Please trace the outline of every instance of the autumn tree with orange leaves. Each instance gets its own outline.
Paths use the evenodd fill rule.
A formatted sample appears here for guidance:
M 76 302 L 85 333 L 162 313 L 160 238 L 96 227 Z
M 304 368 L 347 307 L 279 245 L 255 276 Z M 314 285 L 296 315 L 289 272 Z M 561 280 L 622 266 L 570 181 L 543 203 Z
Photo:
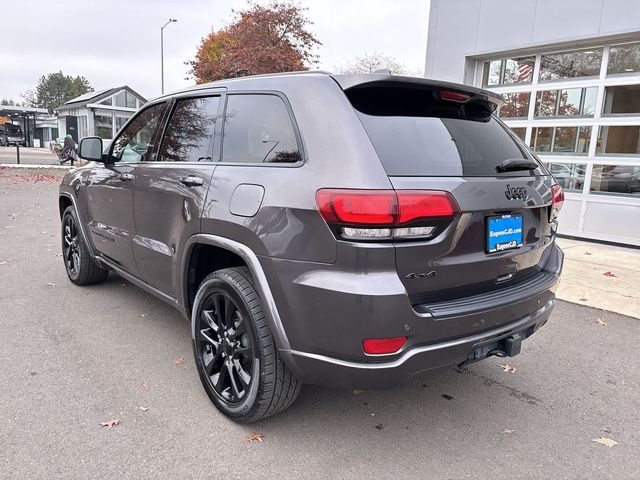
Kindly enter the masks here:
M 264 6 L 250 1 L 248 9 L 236 12 L 235 20 L 229 25 L 211 33 L 201 41 L 195 59 L 187 63 L 191 66 L 190 74 L 200 83 L 244 75 L 307 70 L 318 61 L 313 49 L 321 43 L 306 29 L 311 23 L 305 16 L 306 8 L 287 2 L 274 1 Z

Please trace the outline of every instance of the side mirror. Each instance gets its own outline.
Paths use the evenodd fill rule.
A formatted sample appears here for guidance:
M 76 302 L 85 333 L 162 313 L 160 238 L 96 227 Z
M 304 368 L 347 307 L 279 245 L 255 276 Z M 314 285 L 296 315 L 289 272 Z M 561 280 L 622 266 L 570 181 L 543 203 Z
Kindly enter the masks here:
M 81 139 L 79 146 L 79 157 L 88 161 L 103 162 L 103 148 L 102 139 L 99 137 L 86 137 Z

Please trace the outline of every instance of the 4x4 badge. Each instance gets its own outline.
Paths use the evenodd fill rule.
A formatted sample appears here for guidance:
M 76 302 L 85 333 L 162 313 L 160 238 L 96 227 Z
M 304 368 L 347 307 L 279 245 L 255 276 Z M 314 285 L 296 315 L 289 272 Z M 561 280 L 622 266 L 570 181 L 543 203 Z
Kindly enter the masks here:
M 505 194 L 506 198 L 510 200 L 518 199 L 525 200 L 527 199 L 527 193 L 525 187 L 511 187 L 507 183 Z

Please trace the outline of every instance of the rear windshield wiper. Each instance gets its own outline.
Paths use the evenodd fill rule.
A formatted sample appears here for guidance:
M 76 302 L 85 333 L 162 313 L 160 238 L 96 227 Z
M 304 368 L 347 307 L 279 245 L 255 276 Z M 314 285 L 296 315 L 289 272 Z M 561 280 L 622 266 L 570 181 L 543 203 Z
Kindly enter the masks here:
M 538 168 L 539 164 L 533 160 L 527 159 L 521 158 L 523 159 L 506 159 L 496 166 L 496 170 L 499 172 L 515 171 L 522 170 L 534 170 Z

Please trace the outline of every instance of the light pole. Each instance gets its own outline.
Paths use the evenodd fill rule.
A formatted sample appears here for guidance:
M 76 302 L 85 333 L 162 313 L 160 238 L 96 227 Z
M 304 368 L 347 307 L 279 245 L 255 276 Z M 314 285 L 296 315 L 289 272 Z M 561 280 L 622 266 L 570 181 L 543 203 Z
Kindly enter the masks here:
M 164 58 L 163 51 L 164 47 L 163 34 L 164 28 L 168 26 L 171 23 L 177 22 L 177 19 L 169 19 L 161 28 L 161 93 L 164 94 Z

